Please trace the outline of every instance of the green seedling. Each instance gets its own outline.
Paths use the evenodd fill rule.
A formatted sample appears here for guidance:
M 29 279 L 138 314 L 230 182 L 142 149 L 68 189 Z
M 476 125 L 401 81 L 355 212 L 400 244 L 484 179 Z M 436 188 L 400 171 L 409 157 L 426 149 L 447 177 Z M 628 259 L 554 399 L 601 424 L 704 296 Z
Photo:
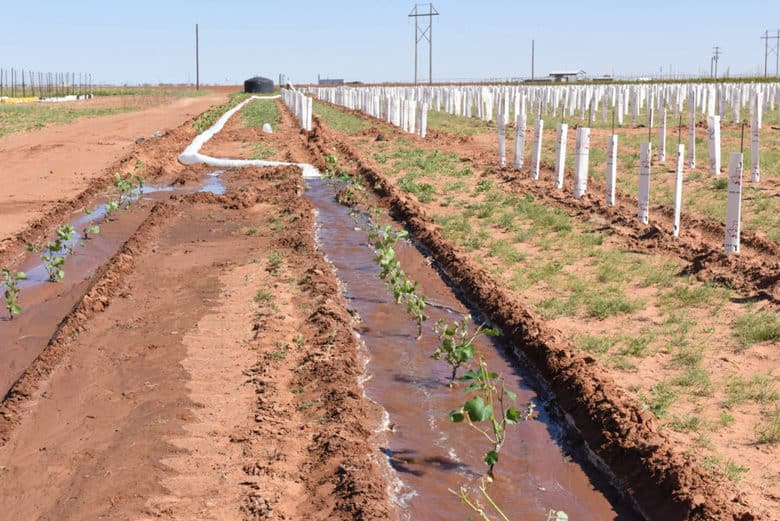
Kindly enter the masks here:
M 113 220 L 112 216 L 114 212 L 118 210 L 120 206 L 120 200 L 109 200 L 105 205 L 105 222 L 109 222 L 109 221 Z
M 100 230 L 99 225 L 95 224 L 91 218 L 89 222 L 82 230 L 82 240 L 89 240 L 91 235 L 95 235 L 99 234 Z M 95 209 L 84 208 L 83 212 L 85 215 L 89 215 L 93 213 Z
M 73 252 L 73 241 L 76 236 L 75 229 L 70 225 L 61 225 L 57 230 L 57 237 L 54 242 L 57 246 L 57 251 L 63 251 L 69 254 Z
M 450 387 L 454 384 L 459 368 L 475 356 L 475 349 L 474 342 L 481 333 L 490 336 L 498 336 L 498 330 L 479 326 L 473 334 L 469 332 L 469 323 L 472 317 L 467 314 L 461 321 L 450 324 L 444 318 L 437 321 L 434 330 L 440 340 L 440 344 L 431 356 L 436 360 L 443 358 L 452 368 L 450 379 Z
M 100 226 L 96 224 L 90 222 L 82 231 L 82 237 L 84 240 L 88 240 L 91 238 L 90 235 L 96 235 L 100 233 Z
M 71 225 L 61 225 L 57 230 L 57 236 L 55 240 L 41 247 L 28 242 L 27 249 L 32 252 L 38 251 L 51 282 L 58 282 L 64 278 L 64 271 L 62 268 L 64 264 L 66 256 L 72 253 L 73 247 L 73 241 L 77 234 Z
M 12 321 L 15 315 L 21 314 L 22 309 L 19 303 L 19 292 L 20 294 L 19 282 L 27 279 L 27 275 L 23 272 L 13 272 L 5 268 L 1 271 L 3 278 L 3 284 L 5 288 L 5 296 L 6 308 L 9 313 L 9 317 Z
M 124 205 L 125 209 L 129 208 L 132 202 L 132 193 L 135 187 L 131 181 L 133 178 L 133 174 L 127 174 L 124 178 L 118 171 L 114 175 L 114 185 L 118 192 L 119 206 Z
M 487 479 L 492 480 L 494 467 L 499 459 L 499 453 L 506 438 L 506 429 L 508 425 L 514 425 L 535 416 L 535 404 L 530 404 L 521 411 L 508 403 L 514 404 L 517 398 L 516 394 L 505 387 L 503 375 L 489 371 L 485 360 L 477 353 L 479 369 L 469 369 L 458 379 L 469 384 L 465 391 L 468 395 L 473 395 L 462 406 L 448 413 L 450 420 L 456 423 L 464 422 L 488 439 L 492 447 L 485 454 L 483 460 L 488 466 Z M 488 423 L 488 428 L 482 428 L 483 423 Z

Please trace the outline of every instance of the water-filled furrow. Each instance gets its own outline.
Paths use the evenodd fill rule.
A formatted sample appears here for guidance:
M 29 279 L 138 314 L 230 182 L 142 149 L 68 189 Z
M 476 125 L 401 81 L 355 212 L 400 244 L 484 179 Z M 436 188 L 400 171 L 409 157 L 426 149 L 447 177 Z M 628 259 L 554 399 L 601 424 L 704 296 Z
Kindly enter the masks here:
M 13 384 L 45 347 L 58 325 L 82 296 L 96 270 L 111 258 L 136 230 L 148 213 L 137 205 L 131 205 L 129 210 L 117 210 L 113 221 L 105 222 L 106 204 L 100 203 L 86 213 L 78 212 L 67 222 L 76 230 L 76 237 L 66 245 L 73 253 L 68 255 L 64 264 L 65 277 L 59 282 L 50 282 L 48 273 L 38 253 L 29 253 L 16 270 L 26 272 L 28 279 L 20 282 L 20 301 L 23 311 L 10 321 L 4 308 L 0 310 L 3 322 L 0 333 L 0 395 L 5 395 Z M 222 171 L 209 173 L 198 185 L 182 187 L 158 186 L 145 186 L 138 192 L 133 193 L 131 197 L 157 201 L 167 199 L 173 194 L 185 194 L 200 191 L 223 194 L 225 187 L 219 175 Z M 84 229 L 91 222 L 100 226 L 99 234 L 90 234 L 86 239 L 81 235 Z
M 481 459 L 490 446 L 484 437 L 463 423 L 453 424 L 447 414 L 467 400 L 461 384 L 451 389 L 448 385 L 450 369 L 445 363 L 430 358 L 439 341 L 431 328 L 438 319 L 459 320 L 468 310 L 442 278 L 417 249 L 406 243 L 399 243 L 397 248 L 399 259 L 408 276 L 419 283 L 419 291 L 437 305 L 427 306 L 428 319 L 421 339 L 417 339 L 417 324 L 407 316 L 404 307 L 395 303 L 389 289 L 380 278 L 365 231 L 335 199 L 335 187 L 324 180 L 308 180 L 307 196 L 318 210 L 318 240 L 323 251 L 336 268 L 350 306 L 362 317 L 359 331 L 368 351 L 366 394 L 386 410 L 388 426 L 381 449 L 402 485 L 396 494 L 401 519 L 447 520 L 477 517 L 448 492 L 466 484 L 478 496 L 477 484 L 487 468 Z M 562 510 L 575 520 L 632 519 L 637 518 L 606 483 L 606 479 L 580 457 L 571 457 L 568 447 L 574 444 L 546 411 L 553 405 L 543 403 L 531 387 L 537 387 L 534 376 L 504 352 L 503 346 L 494 340 L 483 338 L 477 343 L 490 369 L 506 375 L 507 387 L 518 394 L 518 404 L 535 403 L 539 418 L 511 426 L 496 469 L 496 479 L 487 489 L 511 520 L 545 519 L 549 510 Z

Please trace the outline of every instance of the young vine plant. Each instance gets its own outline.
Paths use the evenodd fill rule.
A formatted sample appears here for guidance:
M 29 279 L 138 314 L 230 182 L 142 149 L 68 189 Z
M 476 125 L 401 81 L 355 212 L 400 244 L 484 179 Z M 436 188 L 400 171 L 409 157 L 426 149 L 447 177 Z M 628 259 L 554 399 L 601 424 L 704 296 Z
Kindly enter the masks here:
M 535 412 L 533 402 L 521 410 L 515 407 L 517 397 L 515 393 L 506 388 L 503 375 L 490 371 L 482 355 L 477 353 L 476 359 L 478 363 L 478 368 L 467 370 L 458 380 L 469 383 L 465 390 L 470 397 L 463 405 L 449 413 L 450 420 L 456 423 L 465 422 L 488 440 L 491 448 L 485 454 L 483 460 L 488 466 L 488 481 L 493 478 L 494 467 L 499 460 L 499 453 L 506 439 L 507 426 L 513 425 L 533 417 Z
M 20 314 L 22 310 L 19 300 L 20 289 L 19 285 L 20 281 L 27 279 L 27 275 L 23 272 L 13 272 L 6 268 L 2 269 L 3 284 L 5 288 L 5 300 L 6 308 L 9 314 L 9 319 L 13 320 L 14 316 Z
M 532 403 L 520 408 L 516 407 L 517 395 L 506 387 L 503 375 L 490 371 L 484 358 L 474 344 L 479 335 L 499 336 L 498 330 L 480 325 L 475 331 L 470 331 L 471 315 L 466 315 L 461 320 L 451 323 L 440 319 L 433 328 L 440 342 L 432 356 L 436 360 L 442 359 L 451 367 L 450 388 L 456 380 L 466 383 L 465 393 L 469 396 L 463 405 L 449 413 L 449 419 L 455 423 L 466 423 L 488 441 L 489 445 L 482 460 L 488 465 L 487 473 L 482 477 L 479 488 L 482 498 L 488 502 L 493 511 L 505 521 L 510 520 L 488 493 L 487 486 L 494 478 L 494 468 L 499 460 L 499 454 L 506 440 L 508 427 L 535 416 L 535 407 Z M 427 302 L 425 296 L 417 293 L 417 283 L 409 279 L 401 268 L 394 248 L 397 241 L 408 237 L 408 231 L 395 231 L 391 225 L 380 226 L 372 220 L 369 225 L 369 239 L 376 251 L 375 260 L 381 268 L 380 278 L 390 285 L 396 303 L 406 303 L 407 313 L 418 322 L 418 339 L 422 337 L 422 325 L 428 318 L 424 312 Z M 493 521 L 477 499 L 472 499 L 468 488 L 462 485 L 458 491 L 448 490 L 471 509 L 484 521 Z M 548 520 L 567 521 L 568 517 L 564 511 L 549 511 Z M 475 362 L 477 367 L 468 369 L 460 377 L 456 376 L 460 368 Z M 335 159 L 329 162 L 325 159 L 335 171 Z
M 82 230 L 82 240 L 88 240 L 91 238 L 90 235 L 96 235 L 100 233 L 100 226 L 90 219 L 89 221 Z M 85 215 L 89 215 L 93 213 L 94 209 L 84 208 L 83 212 Z
M 417 283 L 409 279 L 401 268 L 400 263 L 397 258 L 394 246 L 399 239 L 408 237 L 408 231 L 395 231 L 392 226 L 387 225 L 383 227 L 372 226 L 369 232 L 369 239 L 372 243 L 376 251 L 375 260 L 381 268 L 380 278 L 389 284 L 395 299 L 397 303 L 405 303 L 408 314 L 416 320 L 418 328 L 418 338 L 422 338 L 422 325 L 429 317 L 424 313 L 427 304 L 426 297 L 417 293 Z
M 71 225 L 63 224 L 57 230 L 57 235 L 54 241 L 39 247 L 32 243 L 28 244 L 28 250 L 33 252 L 37 250 L 51 282 L 60 282 L 64 277 L 65 273 L 63 267 L 67 256 L 73 252 L 73 241 L 76 235 L 75 229 Z
M 468 313 L 462 320 L 451 323 L 441 318 L 434 327 L 434 331 L 440 340 L 440 344 L 431 356 L 436 360 L 443 358 L 451 367 L 450 386 L 452 387 L 457 376 L 457 372 L 460 367 L 474 358 L 476 351 L 474 342 L 481 334 L 494 337 L 499 336 L 499 331 L 494 328 L 486 328 L 480 325 L 475 332 L 470 333 L 469 326 L 472 316 Z

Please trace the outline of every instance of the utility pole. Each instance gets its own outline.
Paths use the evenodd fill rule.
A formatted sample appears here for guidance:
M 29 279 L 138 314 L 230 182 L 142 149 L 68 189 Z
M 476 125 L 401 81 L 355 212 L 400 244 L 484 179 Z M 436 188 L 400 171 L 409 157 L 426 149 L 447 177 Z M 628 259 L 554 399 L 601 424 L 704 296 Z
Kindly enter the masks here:
M 718 45 L 713 48 L 713 54 L 711 60 L 711 75 L 713 78 L 717 78 L 717 73 L 718 61 L 721 54 L 722 54 L 721 49 Z
M 413 17 L 415 22 L 414 41 L 414 80 L 415 86 L 418 82 L 418 43 L 426 39 L 429 44 L 429 83 L 432 84 L 432 17 L 440 15 L 431 2 L 427 4 L 415 4 L 415 5 L 408 17 Z M 422 17 L 428 17 L 427 26 L 421 26 L 417 20 Z M 428 12 L 421 12 L 419 8 L 427 5 Z
M 196 69 L 196 90 L 199 90 L 199 29 L 198 24 L 196 24 L 195 31 L 195 39 Z
M 531 52 L 531 80 L 533 81 L 535 77 L 534 69 L 535 67 L 535 40 L 532 39 Z
M 765 40 L 765 50 L 764 73 L 764 77 L 768 77 L 768 58 L 770 54 L 774 53 L 776 58 L 776 70 L 775 75 L 780 77 L 780 30 L 776 30 L 776 35 L 770 36 L 768 30 L 766 30 L 765 35 L 760 38 Z M 775 40 L 775 42 L 770 48 L 769 44 L 769 40 Z

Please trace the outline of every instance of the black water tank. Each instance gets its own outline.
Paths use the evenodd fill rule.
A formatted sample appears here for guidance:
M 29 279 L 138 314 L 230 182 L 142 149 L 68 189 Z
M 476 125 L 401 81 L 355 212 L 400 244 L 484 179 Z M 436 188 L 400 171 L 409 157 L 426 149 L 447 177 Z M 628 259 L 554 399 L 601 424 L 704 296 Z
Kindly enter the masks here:
M 244 92 L 249 93 L 272 93 L 274 90 L 274 82 L 270 79 L 257 76 L 249 79 L 244 82 Z

